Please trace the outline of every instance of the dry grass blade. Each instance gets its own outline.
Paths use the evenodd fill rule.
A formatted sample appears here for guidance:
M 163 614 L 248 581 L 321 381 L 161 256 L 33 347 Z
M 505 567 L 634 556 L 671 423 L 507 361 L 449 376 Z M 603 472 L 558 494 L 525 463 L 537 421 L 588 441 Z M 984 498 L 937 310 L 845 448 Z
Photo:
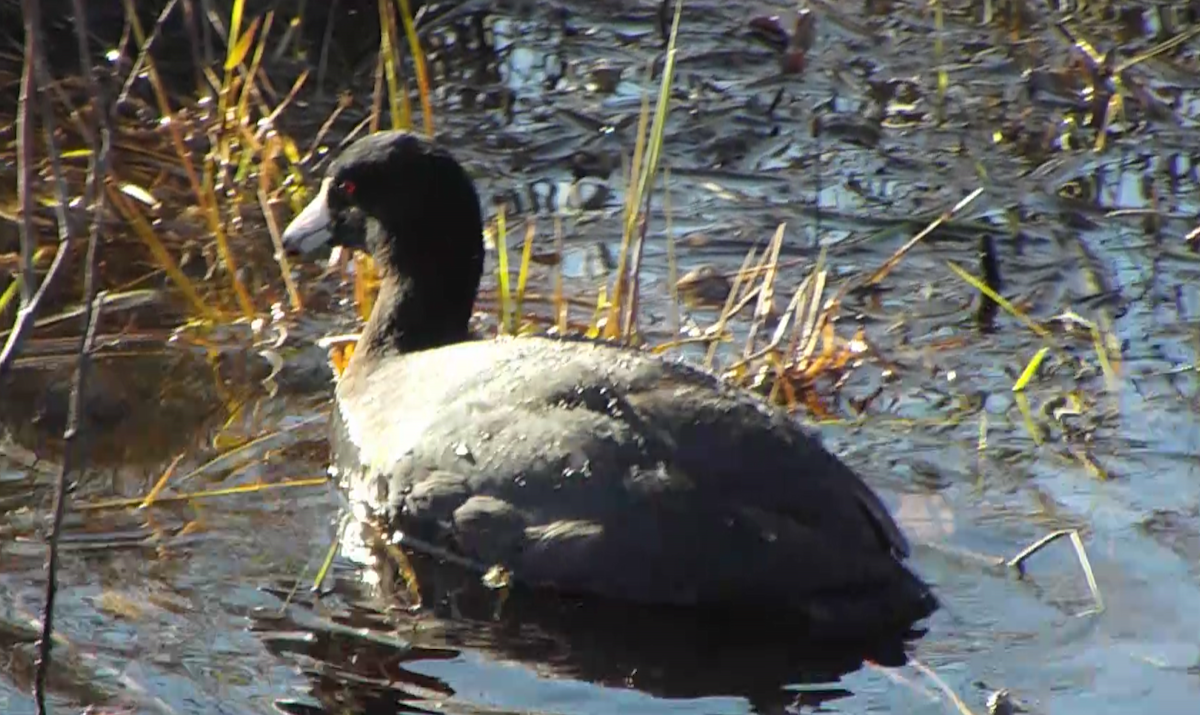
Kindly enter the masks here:
M 3 314 L 24 286 L 25 282 L 21 274 L 17 274 L 2 293 L 0 293 L 0 314 Z M 6 335 L 12 331 L 3 331 Z
M 322 418 L 314 416 L 298 421 L 285 427 L 255 437 L 225 451 L 179 478 L 177 482 L 182 483 L 200 475 L 228 472 L 260 458 L 271 449 L 278 449 L 285 438 L 298 430 L 308 427 Z M 235 406 L 230 409 L 231 414 L 237 410 Z
M 946 261 L 947 267 L 960 278 L 995 302 L 1004 310 L 1019 320 L 1034 333 L 1057 349 L 1059 346 L 1054 342 L 1052 334 L 1045 328 L 1033 320 L 985 283 L 952 261 Z
M 709 330 L 713 342 L 710 342 L 705 358 L 705 367 L 711 370 L 715 359 L 718 342 L 723 334 L 727 322 L 732 315 L 736 314 L 738 307 L 735 303 L 738 290 L 749 267 L 756 255 L 756 248 L 752 247 L 745 256 L 741 267 L 735 277 L 725 303 L 717 321 Z
M 882 281 L 913 247 L 944 223 L 965 208 L 983 193 L 983 187 L 979 187 L 931 222 L 902 246 L 879 268 L 870 275 L 864 282 L 868 285 L 875 285 Z
M 1042 431 L 1034 417 L 1026 395 L 1022 392 L 1015 392 L 1014 399 L 1022 418 L 1022 423 L 1028 433 L 1033 440 L 1035 445 L 1040 447 L 1043 443 L 1044 439 Z
M 0 355 L 0 376 L 11 361 L 29 323 L 35 317 L 38 303 L 57 271 L 50 272 L 37 291 L 32 292 L 34 239 L 32 225 L 34 219 L 30 182 L 33 172 L 33 153 L 32 118 L 29 100 L 36 83 L 44 87 L 51 86 L 43 48 L 38 0 L 24 0 L 21 5 L 25 36 L 25 59 L 18 107 L 19 175 L 20 202 L 23 210 L 20 235 L 24 303 L 19 318 L 26 318 L 22 325 L 15 325 L 4 350 Z M 72 458 L 79 427 L 89 354 L 95 337 L 99 311 L 85 310 L 86 322 L 79 343 L 68 408 L 67 427 L 63 434 L 64 451 L 55 483 L 46 567 L 47 574 L 42 622 L 37 647 L 38 656 L 34 679 L 34 697 L 39 715 L 46 713 L 46 683 L 51 665 L 55 610 L 58 582 L 59 541 L 68 497 L 66 489 L 67 478 L 73 469 Z M 68 201 L 56 145 L 52 107 L 43 92 L 41 99 L 42 122 L 53 169 L 58 197 L 56 210 L 60 240 L 54 266 L 61 266 L 60 259 L 66 254 L 71 236 L 65 211 Z M 89 291 L 85 298 L 91 301 L 94 282 L 96 232 L 90 238 L 85 283 Z M 78 16 L 75 23 L 82 47 L 87 47 Z M 98 164 L 92 163 L 93 186 Z
M 234 0 L 231 9 L 227 56 L 223 67 L 227 72 L 235 70 L 241 63 L 248 52 L 250 44 L 253 40 L 254 33 L 253 28 L 243 36 L 239 38 L 244 12 L 244 0 Z
M 665 137 L 666 122 L 670 109 L 671 90 L 677 53 L 678 30 L 682 12 L 682 0 L 677 0 L 668 39 L 665 57 L 653 121 L 645 169 L 641 172 L 637 192 L 638 204 L 642 205 L 641 226 L 634 266 L 629 277 L 629 293 L 631 298 L 624 332 L 626 339 L 630 338 L 635 329 L 638 295 L 640 288 L 640 262 L 645 240 L 645 235 L 649 220 L 650 199 L 660 160 Z
M 241 91 L 237 105 L 236 116 L 238 120 L 237 128 L 250 151 L 242 150 L 237 183 L 242 182 L 256 152 L 263 150 L 259 142 L 261 129 L 250 133 L 251 112 L 250 103 L 252 95 L 261 98 L 258 83 L 259 78 L 266 80 L 265 75 L 260 74 L 268 40 L 275 13 L 269 12 L 261 22 L 262 30 L 258 32 L 260 19 L 256 18 L 245 36 L 251 38 L 260 37 L 249 67 L 243 79 Z M 259 102 L 259 107 L 264 115 L 268 114 L 266 107 Z
M 24 32 L 30 39 L 25 42 L 23 64 L 18 100 L 17 121 L 18 168 L 17 183 L 18 202 L 21 207 L 20 232 L 20 285 L 22 305 L 27 308 L 34 304 L 35 289 L 34 254 L 36 241 L 33 235 L 33 218 L 35 214 L 35 201 L 31 185 L 34 174 L 34 117 L 30 105 L 30 97 L 35 92 L 36 32 L 33 18 L 26 16 Z M 0 361 L 0 376 L 4 371 L 5 361 Z M 19 336 L 20 331 L 14 330 L 14 334 Z M 6 346 L 5 355 L 10 351 Z
M 1077 529 L 1063 529 L 1050 533 L 1034 542 L 1006 562 L 1007 566 L 1024 575 L 1024 562 L 1051 543 L 1063 537 L 1069 537 L 1086 579 L 1091 594 L 1095 604 L 1094 608 L 1075 615 L 1081 616 L 1092 615 L 1100 613 L 1104 610 L 1104 603 L 1081 537 Z
M 137 508 L 142 509 L 152 506 L 173 475 L 177 466 L 187 453 L 180 453 L 174 457 L 168 466 Z
M 305 69 L 298 76 L 287 94 L 258 125 L 255 137 L 259 141 L 268 134 L 274 131 L 275 122 L 279 115 L 292 103 L 309 76 L 309 70 Z M 298 187 L 303 185 L 303 176 L 298 167 L 301 163 L 301 158 L 294 141 L 287 137 L 278 137 L 285 147 L 284 152 L 291 164 L 292 177 Z M 324 132 L 319 132 L 314 138 L 315 142 L 320 142 Z M 343 105 L 339 103 L 338 108 L 334 110 L 334 117 Z M 327 130 L 330 120 L 322 128 Z
M 310 587 L 310 592 L 319 593 L 322 585 L 332 566 L 340 547 L 344 530 L 349 524 L 350 517 L 348 514 L 341 522 L 335 536 L 326 552 L 325 556 L 320 567 L 314 577 L 312 585 Z
M 754 352 L 758 332 L 774 310 L 774 285 L 777 275 L 778 261 L 787 224 L 781 222 L 772 238 L 764 255 L 765 273 L 758 294 L 758 300 L 743 353 L 744 358 Z
M 808 362 L 814 354 L 821 335 L 821 328 L 827 321 L 836 301 L 831 301 L 822 308 L 822 299 L 827 281 L 827 272 L 824 268 L 826 251 L 822 248 L 813 275 L 815 275 L 811 298 L 806 309 L 803 302 L 798 304 L 798 310 L 806 310 L 805 318 L 801 319 L 799 313 L 796 321 L 792 353 L 797 355 L 801 364 Z
M 96 332 L 101 310 L 94 309 L 86 312 L 86 327 L 79 340 L 76 368 L 73 376 L 66 428 L 63 435 L 64 446 L 63 455 L 55 485 L 50 532 L 48 539 L 49 552 L 46 569 L 48 577 L 42 627 L 38 645 L 39 654 L 35 682 L 35 694 L 39 713 L 45 713 L 45 684 L 51 662 L 51 650 L 57 582 L 59 540 L 68 497 L 66 489 L 67 478 L 77 467 L 73 460 L 75 443 L 80 435 L 80 417 L 90 355 L 94 348 Z M 94 262 L 86 267 L 87 272 L 94 273 L 95 267 Z
M 192 159 L 192 152 L 185 144 L 179 122 L 166 121 L 166 127 L 178 159 L 178 166 L 182 168 L 201 211 L 207 220 L 208 228 L 215 238 L 219 255 L 228 273 L 240 308 L 244 316 L 253 317 L 254 309 L 248 291 L 240 279 L 236 261 L 230 249 L 226 235 L 218 214 L 218 207 L 212 181 L 202 182 Z M 146 51 L 148 40 L 137 14 L 133 0 L 123 0 L 129 26 L 145 58 L 145 70 L 151 84 L 161 118 L 169 118 L 174 116 L 166 90 L 152 59 Z M 227 86 L 219 97 L 221 102 L 227 101 Z
M 0 377 L 4 376 L 10 368 L 24 338 L 36 318 L 37 308 L 45 289 L 57 274 L 66 253 L 60 247 L 40 289 L 35 291 L 34 254 L 36 241 L 33 230 L 34 196 L 31 189 L 32 179 L 35 174 L 33 116 L 29 102 L 35 87 L 36 38 L 40 36 L 34 29 L 35 25 L 31 16 L 25 15 L 25 34 L 32 39 L 25 43 L 25 52 L 17 110 L 18 177 L 17 182 L 18 201 L 22 211 L 20 222 L 20 259 L 21 271 L 19 279 L 21 298 L 21 306 L 0 356 Z
M 44 52 L 42 48 L 37 6 L 21 3 L 27 37 L 18 103 L 18 201 L 22 208 L 19 232 L 22 305 L 0 356 L 0 377 L 4 376 L 10 368 L 23 340 L 35 321 L 38 309 L 47 289 L 57 277 L 70 248 L 71 234 L 66 208 L 70 202 L 62 165 L 62 153 L 59 149 L 53 107 L 46 92 L 35 92 L 35 86 L 49 87 L 53 85 L 46 66 Z M 52 171 L 56 198 L 53 203 L 59 238 L 57 253 L 40 286 L 33 290 L 36 241 L 33 232 L 34 202 L 31 180 L 35 173 L 34 162 L 33 114 L 29 103 L 35 96 L 38 100 L 42 127 Z M 94 257 L 94 245 L 89 244 L 89 258 Z
M 1102 152 L 1106 147 L 1109 130 L 1115 118 L 1124 115 L 1124 101 L 1120 92 L 1114 92 L 1109 98 L 1103 115 L 1100 128 L 1097 132 L 1093 146 L 1094 151 L 1098 153 Z
M 919 660 L 910 656 L 909 660 L 910 664 L 933 682 L 938 688 L 950 701 L 961 715 L 976 715 L 942 678 L 931 668 Z
M 726 372 L 736 374 L 746 368 L 753 361 L 766 357 L 778 349 L 787 333 L 794 315 L 798 319 L 805 294 L 813 282 L 814 275 L 810 274 L 802 282 L 793 295 L 787 308 L 782 315 L 770 342 L 759 350 L 749 353 L 744 353 L 743 358 L 730 365 Z M 785 366 L 781 363 L 777 366 L 782 370 Z
M 383 100 L 386 91 L 385 84 L 385 74 L 386 57 L 382 47 L 383 40 L 381 38 L 381 50 L 377 53 L 371 109 L 368 116 L 367 131 L 373 133 L 379 131 Z
M 1100 329 L 1096 324 L 1092 323 L 1089 327 L 1093 342 L 1093 346 L 1105 378 L 1106 388 L 1111 392 L 1116 392 L 1118 388 L 1117 382 L 1118 382 L 1116 371 L 1110 361 L 1104 337 Z
M 1093 613 L 1101 613 L 1105 607 L 1097 581 L 1081 537 L 1078 530 L 1072 530 L 1070 537 L 1077 557 L 1084 572 L 1087 583 L 1096 605 Z M 1086 612 L 1078 615 L 1092 615 Z
M 1132 67 L 1176 48 L 1187 43 L 1194 38 L 1200 36 L 1200 26 L 1195 26 L 1138 54 L 1128 58 L 1116 65 L 1114 73 L 1119 74 Z
M 318 593 L 328 568 L 325 563 L 333 563 L 328 554 L 337 552 L 341 544 L 345 530 L 353 518 L 352 514 L 346 512 L 339 521 L 332 540 L 326 554 L 309 590 L 314 593 Z M 292 587 L 281 601 L 278 614 L 283 615 L 292 603 L 302 584 L 311 564 L 309 561 L 295 580 Z
M 58 546 L 68 497 L 66 489 L 67 477 L 77 468 L 73 462 L 79 456 L 73 453 L 81 431 L 80 422 L 91 354 L 93 350 L 103 302 L 103 294 L 97 297 L 95 277 L 100 228 L 104 220 L 105 206 L 99 187 L 107 173 L 111 138 L 107 105 L 91 72 L 86 34 L 82 24 L 83 10 L 80 2 L 76 2 L 74 23 L 84 75 L 92 95 L 100 104 L 96 119 L 99 133 L 91 133 L 92 145 L 85 199 L 94 202 L 84 267 L 82 329 L 79 337 L 67 416 L 67 426 L 63 434 L 63 455 L 55 484 L 47 566 L 47 579 L 42 630 L 39 641 L 39 655 L 35 678 L 35 695 L 39 712 L 45 712 L 45 685 L 50 666 L 54 611 L 57 589 Z M 71 237 L 70 225 L 65 210 L 69 202 L 54 136 L 53 108 L 43 95 L 42 112 L 58 200 L 56 208 L 60 238 L 59 257 L 66 254 Z M 45 57 L 41 50 L 40 29 L 36 1 L 22 6 L 28 29 L 27 42 L 35 47 L 33 73 L 39 77 L 42 86 L 49 86 L 50 80 Z M 42 293 L 51 280 L 49 275 L 37 293 Z

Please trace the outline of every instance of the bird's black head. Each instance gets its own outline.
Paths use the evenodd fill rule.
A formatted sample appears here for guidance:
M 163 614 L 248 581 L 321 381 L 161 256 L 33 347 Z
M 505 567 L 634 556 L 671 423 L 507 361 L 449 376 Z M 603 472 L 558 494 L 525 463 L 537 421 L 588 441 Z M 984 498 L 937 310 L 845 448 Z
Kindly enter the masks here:
M 283 242 L 288 252 L 307 253 L 329 243 L 370 252 L 385 271 L 389 269 L 403 276 L 426 270 L 459 274 L 471 270 L 477 284 L 483 261 L 482 217 L 477 192 L 463 167 L 450 154 L 417 135 L 404 131 L 388 131 L 371 134 L 352 143 L 329 166 L 316 198 L 284 229 Z
M 374 257 L 383 283 L 372 323 L 376 342 L 411 349 L 453 341 L 465 334 L 483 270 L 484 254 L 482 215 L 477 191 L 463 167 L 448 153 L 419 136 L 403 131 L 384 131 L 361 138 L 345 149 L 329 166 L 317 195 L 283 231 L 283 245 L 288 252 L 307 253 L 327 243 L 366 251 Z

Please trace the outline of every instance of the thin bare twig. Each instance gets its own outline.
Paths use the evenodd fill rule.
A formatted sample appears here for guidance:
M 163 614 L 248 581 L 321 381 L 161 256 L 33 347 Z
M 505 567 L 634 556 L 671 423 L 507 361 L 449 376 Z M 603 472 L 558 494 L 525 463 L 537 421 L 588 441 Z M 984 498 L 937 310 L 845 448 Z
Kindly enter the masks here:
M 29 110 L 29 97 L 33 94 L 35 85 L 34 68 L 36 53 L 36 4 L 35 11 L 24 15 L 24 31 L 26 36 L 23 68 L 17 108 L 18 175 L 17 182 L 18 200 L 21 207 L 20 233 L 21 283 L 21 304 L 6 342 L 0 353 L 0 379 L 5 375 L 27 331 L 32 324 L 39 297 L 35 290 L 34 254 L 36 245 L 33 223 L 34 209 L 34 199 L 31 188 L 34 165 L 33 136 L 33 116 Z M 31 4 L 26 0 L 23 5 Z
M 170 0 L 159 14 L 149 36 L 140 49 L 134 64 L 119 95 L 119 102 L 125 102 L 133 86 L 143 75 L 143 68 L 147 65 L 149 54 L 160 35 L 161 30 L 176 4 L 176 0 Z
M 35 242 L 33 230 L 34 200 L 30 185 L 33 172 L 34 156 L 32 135 L 34 129 L 32 115 L 29 111 L 29 97 L 34 91 L 34 66 L 37 49 L 35 43 L 36 11 L 31 15 L 26 13 L 24 17 L 25 47 L 22 76 L 17 109 L 17 139 L 19 159 L 19 170 L 17 180 L 18 199 L 22 213 L 20 228 L 21 279 L 21 304 L 24 309 L 33 302 L 35 287 L 34 260 Z M 0 360 L 0 375 L 3 375 L 3 366 L 8 361 Z M 9 352 L 6 345 L 5 356 Z
M 203 68 L 211 66 L 205 62 L 201 55 L 203 44 L 197 26 L 198 19 L 192 0 L 183 0 L 182 5 L 183 19 L 189 40 L 189 46 L 196 75 L 197 92 L 199 96 L 210 96 L 220 89 L 213 86 Z
M 62 167 L 50 94 L 46 91 L 34 92 L 34 82 L 45 89 L 52 86 L 41 38 L 39 9 L 37 2 L 22 1 L 26 37 L 25 66 L 23 70 L 18 109 L 18 132 L 19 154 L 18 190 L 22 207 L 20 242 L 22 262 L 22 303 L 0 357 L 0 379 L 10 369 L 22 343 L 35 321 L 38 308 L 47 288 L 53 284 L 70 248 L 71 230 L 67 208 L 69 201 L 66 180 Z M 30 189 L 35 160 L 31 117 L 27 100 L 32 93 L 39 97 L 41 122 L 45 135 L 57 196 L 54 208 L 58 225 L 59 241 L 55 257 L 40 286 L 34 291 L 33 255 L 36 242 L 33 231 L 34 199 Z
M 329 50 L 332 44 L 332 38 L 335 22 L 339 14 L 338 10 L 339 0 L 331 0 L 328 11 L 325 31 L 319 56 L 318 67 L 317 90 L 318 95 L 323 96 L 324 92 Z
M 45 684 L 51 662 L 54 608 L 57 592 L 58 553 L 61 527 L 65 512 L 67 475 L 73 470 L 72 452 L 80 435 L 79 419 L 89 358 L 94 346 L 97 325 L 101 312 L 98 308 L 101 296 L 95 309 L 85 310 L 89 323 L 81 339 L 73 381 L 68 412 L 68 421 L 63 437 L 64 442 L 62 460 L 55 486 L 49 542 L 49 551 L 46 564 L 47 578 L 45 593 L 45 604 L 39 641 L 35 677 L 35 698 L 39 715 L 45 715 Z M 88 266 L 88 273 L 94 273 L 93 266 Z
M 99 187 L 107 175 L 112 133 L 106 96 L 92 72 L 87 34 L 84 24 L 85 12 L 82 0 L 73 0 L 74 19 L 82 72 L 87 83 L 99 131 L 93 135 L 89 172 L 84 194 L 85 204 L 93 209 L 84 266 L 84 286 L 82 328 L 72 386 L 62 460 L 55 487 L 47 564 L 46 595 L 35 680 L 35 698 L 39 714 L 45 713 L 45 684 L 51 662 L 54 606 L 57 592 L 58 550 L 61 528 L 66 506 L 66 483 L 76 457 L 74 453 L 80 436 L 79 420 L 91 354 L 94 344 L 103 296 L 96 297 L 95 270 L 97 248 L 105 211 L 105 194 Z M 58 258 L 66 254 L 70 231 L 65 213 L 65 188 L 60 170 L 55 170 L 63 213 L 59 214 L 61 239 Z M 34 28 L 26 39 L 28 43 L 38 36 L 36 0 L 27 0 L 27 27 Z M 53 144 L 51 110 L 47 103 L 43 106 L 53 160 L 57 161 L 57 153 Z M 33 58 L 41 69 L 46 66 L 38 46 Z M 42 69 L 39 76 L 45 77 L 49 72 Z M 51 281 L 49 274 L 42 289 Z

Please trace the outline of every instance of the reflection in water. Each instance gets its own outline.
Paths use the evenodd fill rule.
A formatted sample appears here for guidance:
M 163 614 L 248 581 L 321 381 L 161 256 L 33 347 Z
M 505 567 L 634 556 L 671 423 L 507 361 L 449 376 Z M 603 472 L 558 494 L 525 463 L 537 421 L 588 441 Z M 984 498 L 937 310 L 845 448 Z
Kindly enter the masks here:
M 414 702 L 443 711 L 477 707 L 472 692 L 458 693 L 466 686 L 462 662 L 484 658 L 476 667 L 483 671 L 518 664 L 546 684 L 566 679 L 668 699 L 742 698 L 754 713 L 776 713 L 800 705 L 813 706 L 850 694 L 836 682 L 868 661 L 895 666 L 905 663 L 904 641 L 894 637 L 875 643 L 837 646 L 808 642 L 767 617 L 748 613 L 714 613 L 690 609 L 645 607 L 593 598 L 574 598 L 516 588 L 505 592 L 486 588 L 476 574 L 421 555 L 409 555 L 426 608 L 417 613 L 381 605 L 408 601 L 393 560 L 381 549 L 374 549 L 370 559 L 375 565 L 363 580 L 377 585 L 366 596 L 362 585 L 340 580 L 333 590 L 351 606 L 291 605 L 283 616 L 259 612 L 255 626 L 275 653 L 304 656 L 314 696 L 328 713 L 344 709 L 367 713 L 424 712 Z M 486 701 L 517 707 L 520 688 L 510 674 L 489 683 Z M 311 705 L 291 701 L 276 705 L 289 712 L 311 712 Z M 344 553 L 357 561 L 364 554 L 349 536 Z M 454 660 L 457 667 L 436 667 L 436 661 Z
M 207 369 L 202 355 L 160 346 L 152 355 L 134 351 L 121 355 L 102 355 L 93 362 L 83 406 L 82 427 L 89 441 L 89 461 L 96 467 L 117 467 L 121 465 L 143 465 L 144 469 L 195 443 L 196 435 L 222 418 L 220 402 L 215 398 L 213 373 Z M 55 461 L 61 449 L 61 437 L 66 426 L 74 362 L 73 355 L 56 359 L 34 358 L 19 362 L 0 388 L 6 398 L 0 401 L 0 423 L 12 441 L 46 460 Z

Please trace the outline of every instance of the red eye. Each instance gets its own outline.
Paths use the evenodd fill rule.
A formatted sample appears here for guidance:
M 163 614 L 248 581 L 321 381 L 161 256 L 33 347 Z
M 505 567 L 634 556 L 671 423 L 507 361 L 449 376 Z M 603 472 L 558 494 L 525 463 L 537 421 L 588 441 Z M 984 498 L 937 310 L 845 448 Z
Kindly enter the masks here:
M 341 190 L 348 196 L 353 196 L 356 190 L 356 185 L 353 181 L 345 180 L 341 184 Z

